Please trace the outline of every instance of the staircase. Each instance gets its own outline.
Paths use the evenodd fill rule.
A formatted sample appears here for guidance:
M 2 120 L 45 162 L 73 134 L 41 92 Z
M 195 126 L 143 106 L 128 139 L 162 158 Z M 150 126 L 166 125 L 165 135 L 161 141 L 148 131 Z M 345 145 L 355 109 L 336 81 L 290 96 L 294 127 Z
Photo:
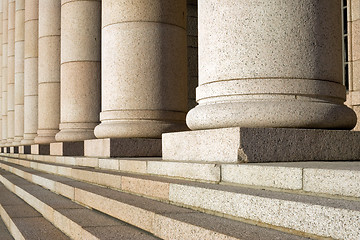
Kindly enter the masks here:
M 312 162 L 256 164 L 230 164 L 164 161 L 159 158 L 110 158 L 76 157 L 4 153 L 0 157 L 0 212 L 3 222 L 0 222 L 0 239 L 11 239 L 10 234 L 17 239 L 197 239 L 360 239 L 360 162 Z

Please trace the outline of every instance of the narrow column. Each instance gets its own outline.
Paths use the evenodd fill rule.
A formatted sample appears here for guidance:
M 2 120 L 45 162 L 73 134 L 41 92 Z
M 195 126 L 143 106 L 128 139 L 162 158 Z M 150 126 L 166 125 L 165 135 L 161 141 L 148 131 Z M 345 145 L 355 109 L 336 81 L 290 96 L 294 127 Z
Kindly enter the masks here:
M 101 0 L 88 1 L 75 0 L 73 1 L 62 1 L 61 12 L 61 113 L 61 118 L 60 131 L 56 136 L 56 141 L 78 141 L 95 138 L 93 130 L 99 121 L 100 103 L 100 84 L 101 71 L 100 73 L 101 31 L 100 27 L 101 21 Z
M 8 5 L 8 91 L 8 120 L 8 132 L 7 141 L 12 144 L 14 141 L 14 120 L 15 122 L 14 113 L 14 100 L 15 70 L 15 0 L 9 0 Z
M 3 42 L 3 2 L 0 0 L 0 143 L 2 140 L 2 101 L 3 103 L 2 96 L 2 85 L 3 77 L 2 72 L 3 48 L 2 44 Z
M 25 34 L 24 36 L 25 28 L 24 30 L 25 22 L 25 0 L 16 0 L 15 25 L 15 131 L 14 144 L 20 144 L 24 134 L 24 42 Z
M 189 112 L 187 119 L 188 126 L 192 129 L 202 129 L 232 127 L 274 127 L 297 128 L 348 129 L 355 127 L 356 119 L 354 112 L 343 104 L 345 97 L 345 89 L 342 83 L 342 44 L 341 1 L 315 1 L 311 0 L 295 1 L 265 0 L 254 1 L 216 0 L 199 0 L 199 86 L 197 90 L 197 101 L 199 105 Z
M 20 142 L 25 145 L 34 143 L 34 139 L 36 136 L 38 125 L 38 0 L 25 0 L 25 41 L 24 64 L 24 139 Z
M 2 27 L 3 25 L 2 46 L 2 99 L 2 143 L 5 144 L 7 143 L 7 127 L 8 123 L 7 118 L 7 95 L 8 73 L 8 68 L 7 70 L 8 62 L 8 45 L 7 47 L 8 39 L 8 30 L 7 32 L 8 26 L 8 0 L 2 0 L 3 16 L 3 22 Z
M 184 121 L 187 108 L 187 64 L 186 49 L 187 45 L 186 38 L 186 0 L 171 0 L 167 1 L 155 0 L 150 2 L 139 0 L 132 1 L 118 0 L 103 1 L 102 44 L 102 111 L 100 116 L 101 124 L 94 129 L 97 138 L 160 138 L 163 132 L 177 131 L 186 129 Z
M 39 0 L 39 72 L 38 101 L 38 135 L 35 139 L 35 143 L 48 143 L 55 142 L 55 136 L 58 131 L 59 133 L 60 111 L 60 40 L 61 18 L 61 1 L 55 0 Z

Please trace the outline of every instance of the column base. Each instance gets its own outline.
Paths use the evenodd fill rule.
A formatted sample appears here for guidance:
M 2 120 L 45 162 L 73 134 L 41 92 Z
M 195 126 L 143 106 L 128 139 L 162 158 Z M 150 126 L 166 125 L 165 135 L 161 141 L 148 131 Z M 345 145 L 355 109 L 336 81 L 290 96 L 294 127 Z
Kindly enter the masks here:
M 317 129 L 345 129 L 350 130 L 356 125 L 357 117 L 353 110 L 342 104 L 331 103 L 324 101 L 310 101 L 289 99 L 287 100 L 280 100 L 263 99 L 256 101 L 246 101 L 228 102 L 198 105 L 187 114 L 187 123 L 190 129 L 194 130 L 237 127 L 281 128 L 294 128 Z
M 21 141 L 23 140 L 23 137 L 14 137 L 14 141 L 13 144 L 16 145 L 21 145 Z
M 109 138 L 105 139 L 100 139 L 88 140 L 84 141 L 84 155 L 88 157 L 157 157 L 161 156 L 161 139 L 130 138 L 126 138 L 112 139 Z
M 32 133 L 25 133 L 24 136 L 23 140 L 21 142 L 22 145 L 31 145 L 35 143 L 34 140 L 37 135 L 38 134 Z
M 61 131 L 56 134 L 55 139 L 56 141 L 61 142 L 73 142 L 82 141 L 90 139 L 95 139 L 94 130 L 92 129 L 62 129 Z
M 51 143 L 56 142 L 55 137 L 55 135 L 60 131 L 58 130 L 39 130 L 38 129 L 37 136 L 34 140 L 35 143 L 40 144 L 47 144 Z
M 177 122 L 149 120 L 137 120 L 135 121 L 119 121 L 103 122 L 94 129 L 95 136 L 98 138 L 157 138 L 161 138 L 162 133 L 184 131 L 188 130 L 188 128 L 184 122 Z
M 204 130 L 164 134 L 162 139 L 163 155 L 163 160 L 188 161 L 211 162 L 226 162 L 230 163 L 249 162 L 284 162 L 307 161 L 349 161 L 360 160 L 360 149 L 358 145 L 360 141 L 360 132 L 333 130 L 305 129 L 275 128 L 224 128 L 220 129 Z
M 64 142 L 50 143 L 50 155 L 61 156 L 84 156 L 84 142 L 82 141 L 78 142 Z

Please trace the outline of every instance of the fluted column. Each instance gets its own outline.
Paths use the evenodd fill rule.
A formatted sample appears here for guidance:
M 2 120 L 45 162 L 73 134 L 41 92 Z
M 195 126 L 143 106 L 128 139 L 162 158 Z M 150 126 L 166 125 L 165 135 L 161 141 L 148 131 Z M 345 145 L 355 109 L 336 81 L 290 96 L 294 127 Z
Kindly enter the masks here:
M 48 143 L 55 142 L 55 136 L 58 131 L 59 133 L 60 113 L 60 40 L 61 18 L 61 1 L 55 0 L 39 0 L 39 72 L 38 101 L 38 135 L 35 139 L 35 143 Z
M 15 25 L 15 131 L 14 144 L 20 144 L 24 134 L 24 43 L 25 33 L 24 35 L 25 29 L 25 0 L 16 0 Z
M 275 0 L 243 1 L 227 0 L 199 0 L 199 86 L 197 90 L 197 100 L 199 105 L 189 112 L 187 119 L 188 126 L 192 129 L 202 129 L 232 127 L 274 127 L 340 129 L 352 129 L 357 121 L 354 112 L 343 104 L 345 97 L 345 89 L 342 83 L 342 47 L 341 0 L 318 0 L 287 1 Z
M 24 64 L 24 139 L 20 142 L 23 144 L 33 144 L 36 136 L 38 125 L 38 0 L 25 0 L 25 41 Z
M 108 0 L 103 2 L 102 41 L 102 111 L 100 116 L 101 124 L 94 129 L 97 138 L 130 138 L 134 137 L 147 138 L 160 138 L 163 132 L 186 130 L 184 122 L 187 109 L 187 64 L 186 49 L 187 45 L 186 38 L 186 0 L 154 0 L 150 2 L 141 0 L 130 1 L 120 0 Z
M 8 68 L 7 70 L 8 64 L 8 45 L 7 47 L 8 39 L 8 30 L 7 32 L 8 26 L 8 0 L 2 0 L 3 16 L 2 27 L 3 25 L 2 46 L 2 99 L 2 142 L 3 144 L 7 143 L 7 127 L 8 123 L 7 118 L 7 95 L 8 75 Z
M 100 27 L 101 21 L 101 0 L 88 1 L 75 0 L 73 1 L 62 1 L 61 12 L 61 113 L 61 118 L 60 131 L 56 136 L 56 141 L 78 141 L 95 138 L 93 130 L 99 121 L 100 103 L 100 84 L 101 71 L 100 73 L 101 31 Z

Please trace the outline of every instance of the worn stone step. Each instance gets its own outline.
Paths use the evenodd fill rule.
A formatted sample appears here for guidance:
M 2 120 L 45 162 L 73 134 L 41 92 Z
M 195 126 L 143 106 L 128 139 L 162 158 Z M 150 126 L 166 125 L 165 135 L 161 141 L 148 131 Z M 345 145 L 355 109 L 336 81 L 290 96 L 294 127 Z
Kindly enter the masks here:
M 23 179 L 11 173 L 1 170 L 0 173 L 1 182 L 9 189 L 37 210 L 36 214 L 45 218 L 64 233 L 72 239 L 154 239 L 158 239 L 151 234 L 102 213 L 89 209 L 70 200 Z M 29 228 L 41 228 L 40 224 L 32 226 L 32 221 L 28 221 L 26 227 Z M 61 239 L 63 238 L 51 237 L 41 239 Z
M 223 218 L 157 201 L 99 186 L 77 181 L 64 177 L 52 175 L 9 163 L 2 163 L 1 168 L 35 182 L 46 188 L 63 195 L 81 204 L 97 210 L 142 229 L 153 234 L 162 239 L 270 239 L 304 239 L 303 237 L 268 228 L 258 226 L 240 221 Z M 277 228 L 282 230 L 304 235 L 306 234 L 287 229 Z M 0 177 L 0 181 L 9 181 L 9 177 L 6 176 Z
M 13 239 L 40 240 L 54 239 L 63 240 L 70 238 L 55 227 L 38 212 L 24 201 L 7 189 L 4 185 L 0 183 L 0 215 L 4 222 L 0 222 L 0 239 L 4 240 L 7 239 Z M 7 230 L 11 231 L 12 237 L 10 234 Z
M 161 176 L 200 181 L 235 184 L 292 190 L 300 190 L 308 192 L 360 198 L 360 192 L 360 161 L 356 162 L 306 162 L 284 163 L 239 164 L 227 164 L 176 162 L 163 161 L 159 158 L 117 159 L 106 159 L 79 157 L 61 157 L 41 155 L 13 154 L 6 154 L 2 159 L 6 160 L 6 158 L 13 159 L 15 162 L 22 159 L 31 161 L 32 160 L 48 163 L 52 163 L 63 164 L 71 166 L 79 166 L 96 168 L 140 174 L 154 175 Z M 30 167 L 30 161 L 26 164 Z
M 14 239 L 7 228 L 0 215 L 0 239 L 5 240 L 14 240 Z

